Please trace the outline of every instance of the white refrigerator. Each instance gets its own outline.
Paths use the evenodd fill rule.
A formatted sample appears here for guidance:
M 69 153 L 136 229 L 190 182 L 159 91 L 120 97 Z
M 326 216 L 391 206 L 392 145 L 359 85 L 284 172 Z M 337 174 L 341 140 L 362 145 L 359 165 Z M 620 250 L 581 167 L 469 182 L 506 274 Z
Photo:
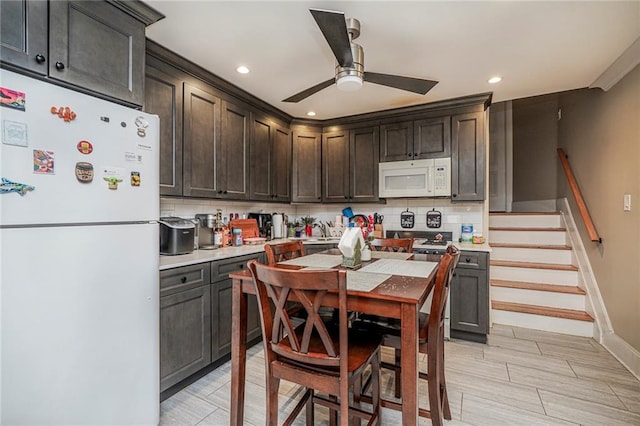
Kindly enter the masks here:
M 0 175 L 2 179 L 0 198 L 0 424 L 112 425 L 159 424 L 159 273 L 158 269 L 159 163 L 159 117 L 0 69 L 0 123 L 2 127 L 0 150 Z

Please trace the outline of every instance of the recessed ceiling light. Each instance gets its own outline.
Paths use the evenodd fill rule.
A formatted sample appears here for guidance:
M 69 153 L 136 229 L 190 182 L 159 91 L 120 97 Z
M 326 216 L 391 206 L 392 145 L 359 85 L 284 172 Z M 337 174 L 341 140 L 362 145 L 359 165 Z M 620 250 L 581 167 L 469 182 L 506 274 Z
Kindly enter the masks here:
M 316 112 L 312 111 L 308 111 L 310 112 L 307 112 L 307 116 L 316 116 Z
M 499 83 L 502 79 L 501 77 L 497 76 L 493 77 L 488 80 L 488 83 L 493 84 Z
M 245 66 L 244 65 L 242 66 L 238 66 L 236 70 L 238 73 L 245 74 L 249 73 L 249 69 Z

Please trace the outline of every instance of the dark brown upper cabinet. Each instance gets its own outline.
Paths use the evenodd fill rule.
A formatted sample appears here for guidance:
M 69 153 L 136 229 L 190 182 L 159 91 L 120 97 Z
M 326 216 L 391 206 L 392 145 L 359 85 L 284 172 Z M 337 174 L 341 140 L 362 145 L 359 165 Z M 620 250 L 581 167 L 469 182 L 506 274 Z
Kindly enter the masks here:
M 184 128 L 183 151 L 184 158 L 183 189 L 183 195 L 199 197 L 217 198 L 222 190 L 221 184 L 218 180 L 216 170 L 216 156 L 221 151 L 220 144 L 221 99 L 214 94 L 185 83 L 184 88 Z
M 174 68 L 150 58 L 147 62 L 145 77 L 145 94 L 144 111 L 158 115 L 160 119 L 160 165 L 159 169 L 160 195 L 182 195 L 183 185 L 183 81 L 184 75 Z
M 47 76 L 66 85 L 136 106 L 143 105 L 144 95 L 145 27 L 164 17 L 156 11 L 139 1 L 116 2 L 96 1 L 52 1 L 30 0 L 24 1 L 0 1 L 2 51 L 2 64 L 18 71 L 24 70 Z
M 249 145 L 250 141 L 249 132 L 250 110 L 243 106 L 223 100 L 221 111 L 222 130 L 216 158 L 216 173 L 219 186 L 217 193 L 218 197 L 232 199 L 248 199 L 249 195 Z
M 287 202 L 291 201 L 291 132 L 286 128 L 277 124 L 266 115 L 253 113 L 252 126 L 250 173 L 251 181 L 250 200 Z
M 322 201 L 322 176 L 321 172 L 322 168 L 321 143 L 322 136 L 320 131 L 310 130 L 293 130 L 293 137 L 292 168 L 292 202 L 308 202 L 317 203 Z
M 441 117 L 427 118 L 408 121 L 386 123 L 380 126 L 380 161 L 384 162 L 447 157 L 451 155 L 451 117 L 446 115 Z
M 486 170 L 485 159 L 485 111 L 456 115 L 452 116 L 452 179 L 451 183 L 452 201 L 481 201 L 485 199 L 485 174 Z
M 336 131 L 323 134 L 322 147 L 323 202 L 373 202 L 378 201 L 378 181 L 379 133 L 378 126 L 366 128 Z

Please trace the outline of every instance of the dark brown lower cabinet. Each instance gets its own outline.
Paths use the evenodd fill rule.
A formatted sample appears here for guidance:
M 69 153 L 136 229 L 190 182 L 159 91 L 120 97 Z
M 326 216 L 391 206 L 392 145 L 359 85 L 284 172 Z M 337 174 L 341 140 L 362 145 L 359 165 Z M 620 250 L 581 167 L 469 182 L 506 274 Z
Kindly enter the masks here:
M 210 284 L 201 286 L 169 295 L 160 298 L 160 375 L 161 379 L 160 388 L 161 392 L 208 365 L 211 363 L 211 301 Z
M 451 337 L 486 343 L 489 326 L 489 254 L 484 252 L 478 252 L 462 251 L 460 259 L 453 276 L 450 292 L 450 309 Z

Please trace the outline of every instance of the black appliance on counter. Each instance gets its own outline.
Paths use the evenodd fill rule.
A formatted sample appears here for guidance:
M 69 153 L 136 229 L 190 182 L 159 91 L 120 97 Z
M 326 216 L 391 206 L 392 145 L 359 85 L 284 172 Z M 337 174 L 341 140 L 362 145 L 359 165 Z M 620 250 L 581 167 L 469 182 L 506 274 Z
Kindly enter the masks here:
M 258 225 L 259 233 L 260 237 L 267 238 L 269 241 L 272 237 L 271 233 L 272 227 L 272 215 L 264 213 L 249 213 L 248 216 L 249 219 L 256 219 Z
M 441 257 L 445 252 L 448 245 L 452 242 L 453 232 L 433 231 L 427 231 L 387 230 L 385 233 L 386 238 L 414 238 L 413 252 L 415 260 L 439 261 Z

